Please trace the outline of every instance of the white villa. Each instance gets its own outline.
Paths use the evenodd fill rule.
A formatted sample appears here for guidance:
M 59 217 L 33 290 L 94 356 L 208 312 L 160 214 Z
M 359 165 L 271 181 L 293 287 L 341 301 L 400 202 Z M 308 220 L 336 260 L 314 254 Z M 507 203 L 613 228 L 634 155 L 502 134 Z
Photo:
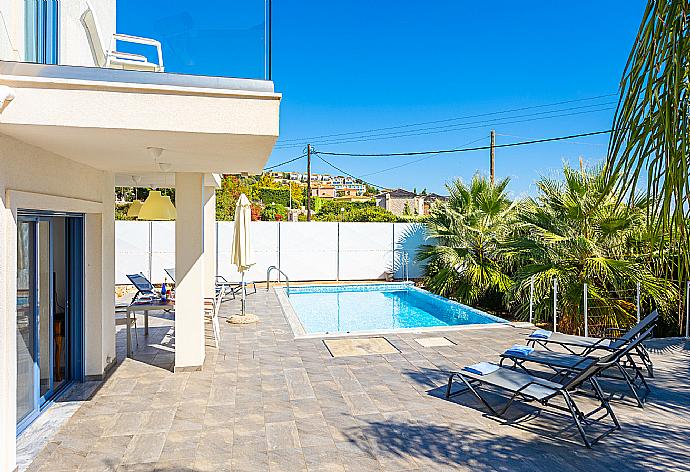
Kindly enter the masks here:
M 68 386 L 86 379 L 102 379 L 115 361 L 114 244 L 114 186 L 175 187 L 177 216 L 175 237 L 176 303 L 175 370 L 199 369 L 204 361 L 203 297 L 214 293 L 215 261 L 215 194 L 218 173 L 258 173 L 263 168 L 278 136 L 280 96 L 269 77 L 251 79 L 165 73 L 166 48 L 155 38 L 136 38 L 116 29 L 116 0 L 48 0 L 44 1 L 2 0 L 0 4 L 0 472 L 16 470 L 16 436 L 42 413 L 43 409 Z M 151 56 L 114 50 L 130 42 L 152 49 Z

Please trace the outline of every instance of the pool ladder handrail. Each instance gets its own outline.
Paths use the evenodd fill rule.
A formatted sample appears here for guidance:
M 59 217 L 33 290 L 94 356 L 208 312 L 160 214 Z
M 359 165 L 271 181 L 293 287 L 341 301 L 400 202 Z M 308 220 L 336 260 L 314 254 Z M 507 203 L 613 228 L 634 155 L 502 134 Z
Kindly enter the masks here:
M 287 295 L 289 298 L 290 292 L 290 284 L 288 276 L 281 269 L 273 265 L 269 267 L 268 266 L 266 279 L 267 285 L 267 291 L 271 290 L 270 289 L 270 275 L 273 270 L 278 271 L 278 283 L 282 283 L 281 274 L 285 279 L 287 287 Z

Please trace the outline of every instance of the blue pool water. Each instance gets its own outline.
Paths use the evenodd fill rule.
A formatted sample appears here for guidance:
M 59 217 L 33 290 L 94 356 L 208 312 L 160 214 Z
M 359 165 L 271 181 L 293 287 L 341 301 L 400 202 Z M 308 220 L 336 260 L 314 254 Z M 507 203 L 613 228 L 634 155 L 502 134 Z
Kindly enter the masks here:
M 430 293 L 409 284 L 372 284 L 329 286 L 304 286 L 290 288 L 289 301 L 307 333 L 329 333 L 410 328 L 437 327 L 476 324 L 505 323 L 506 321 L 478 310 Z

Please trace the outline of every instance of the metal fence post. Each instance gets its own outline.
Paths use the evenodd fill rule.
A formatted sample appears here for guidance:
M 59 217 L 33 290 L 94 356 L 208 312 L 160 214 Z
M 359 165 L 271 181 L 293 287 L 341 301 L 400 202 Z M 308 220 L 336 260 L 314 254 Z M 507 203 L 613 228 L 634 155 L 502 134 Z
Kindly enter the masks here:
M 153 275 L 152 269 L 153 265 L 153 221 L 149 221 L 148 224 L 148 279 L 154 283 L 152 275 Z
M 555 276 L 553 279 L 553 331 L 557 333 L 557 279 Z
M 530 286 L 529 307 L 529 322 L 533 324 L 533 308 L 534 286 L 534 275 L 532 275 L 530 281 Z
M 685 336 L 686 338 L 690 337 L 690 281 L 687 281 L 686 286 L 686 323 Z
M 277 222 L 277 240 L 278 272 L 278 283 L 281 283 L 281 227 L 280 222 Z
M 588 336 L 589 332 L 588 331 L 588 287 L 587 283 L 584 283 L 583 301 L 584 303 L 583 307 L 584 311 L 584 336 Z
M 637 293 L 636 300 L 637 321 L 638 324 L 640 322 L 641 306 L 641 288 L 640 283 L 638 280 L 636 287 L 637 290 L 636 295 Z

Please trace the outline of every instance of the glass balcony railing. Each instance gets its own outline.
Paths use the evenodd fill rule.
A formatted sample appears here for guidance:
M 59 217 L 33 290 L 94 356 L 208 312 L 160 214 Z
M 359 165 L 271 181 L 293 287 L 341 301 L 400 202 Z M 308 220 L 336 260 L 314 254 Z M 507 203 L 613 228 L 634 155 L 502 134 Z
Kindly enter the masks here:
M 271 0 L 207 0 L 194 2 L 187 0 L 115 0 L 106 2 L 98 0 L 26 0 L 0 3 L 0 60 L 141 71 L 270 80 Z

